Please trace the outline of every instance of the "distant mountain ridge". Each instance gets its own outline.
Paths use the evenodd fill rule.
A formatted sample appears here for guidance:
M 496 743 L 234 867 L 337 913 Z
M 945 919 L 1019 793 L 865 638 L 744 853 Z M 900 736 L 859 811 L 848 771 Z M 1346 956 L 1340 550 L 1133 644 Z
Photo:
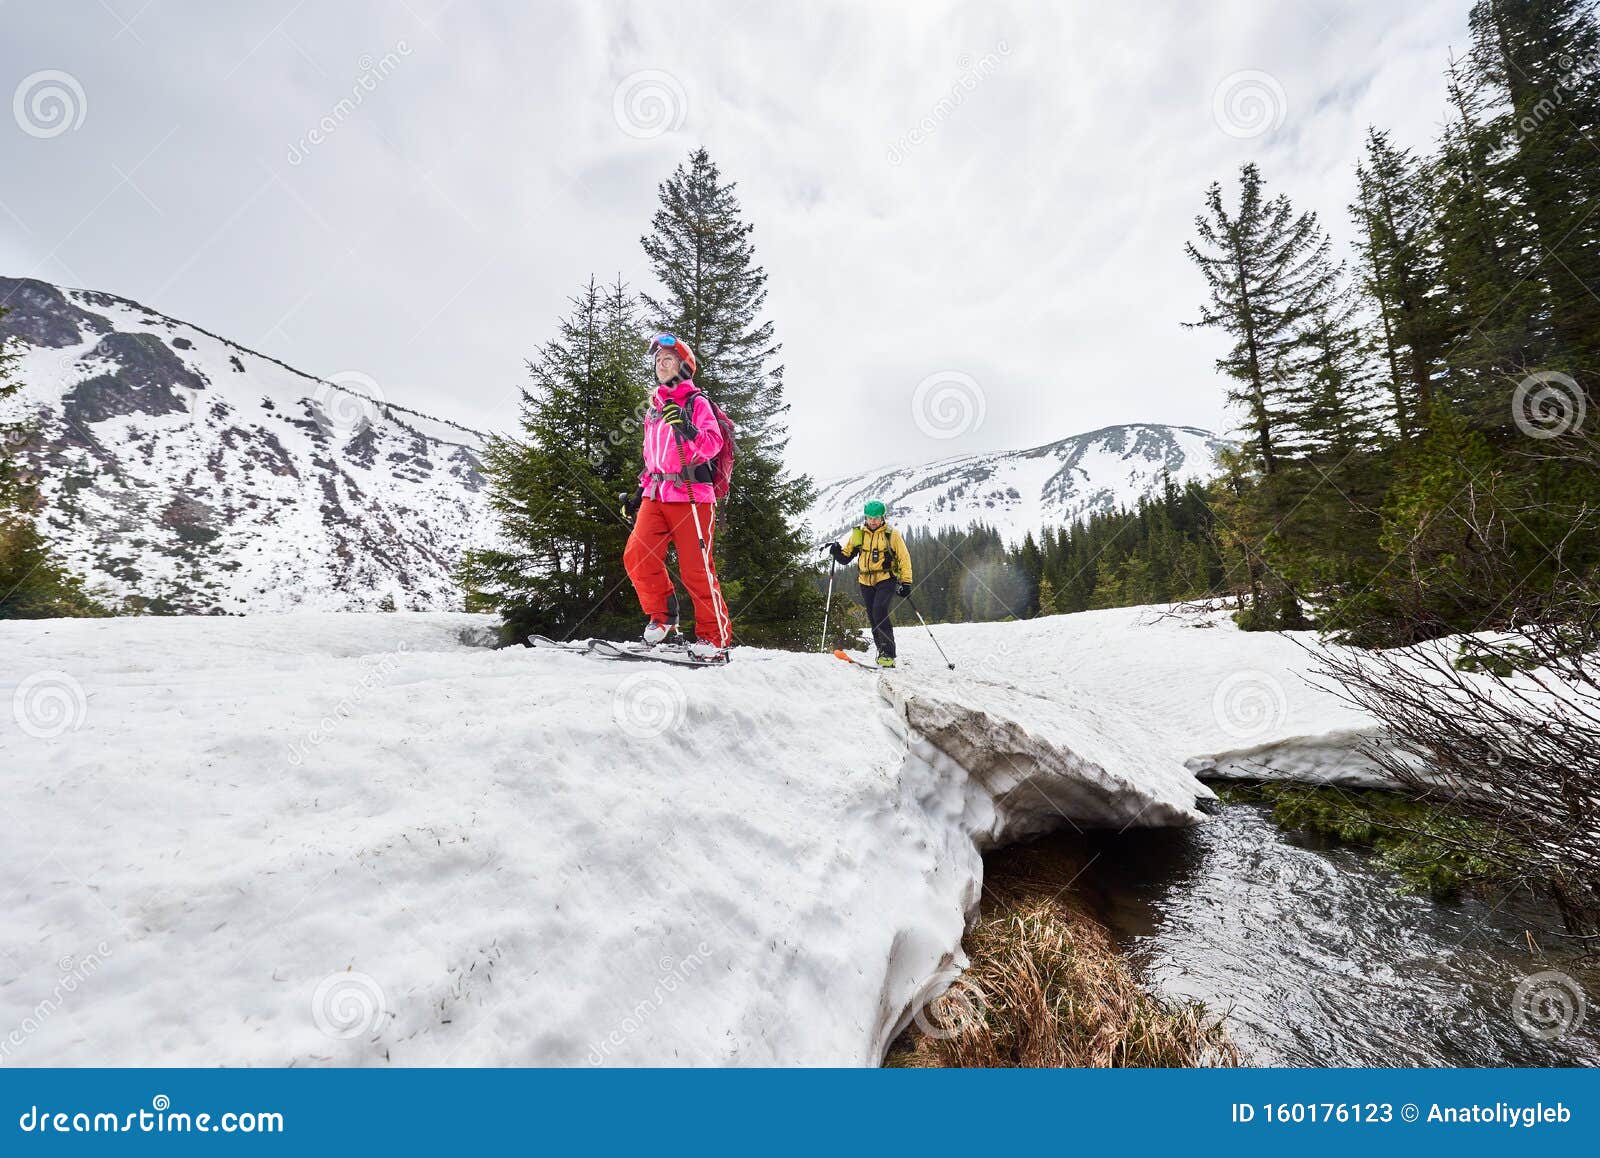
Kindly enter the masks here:
M 324 381 L 273 358 L 117 295 L 0 277 L 0 335 L 13 337 L 23 391 L 7 404 L 7 413 L 36 419 L 42 434 L 31 449 L 46 500 L 42 523 L 74 567 L 112 596 L 152 610 L 191 613 L 293 610 L 459 609 L 462 597 L 451 576 L 464 548 L 488 536 L 480 431 L 387 402 L 358 373 Z
M 483 432 L 388 402 L 358 373 L 318 379 L 279 360 L 112 294 L 0 276 L 0 337 L 12 337 L 22 391 L 4 406 L 4 416 L 35 419 L 41 435 L 29 449 L 46 501 L 41 523 L 76 570 L 113 599 L 158 612 L 227 613 L 295 610 L 460 609 L 463 595 L 452 577 L 463 551 L 494 539 L 481 458 Z M 1177 484 L 1211 475 L 1225 440 L 1200 428 L 1142 423 L 1112 426 L 1023 450 L 952 457 L 923 465 L 864 472 L 822 486 L 808 517 L 813 533 L 832 537 L 857 522 L 867 498 L 883 500 L 902 529 L 992 525 L 1010 540 L 1096 512 L 1132 505 L 1170 476 Z
M 1214 475 L 1219 452 L 1229 441 L 1197 427 L 1139 423 L 1109 426 L 1024 450 L 957 456 L 922 465 L 863 472 L 822 485 L 808 517 L 812 531 L 828 539 L 860 521 L 863 504 L 873 498 L 887 503 L 892 521 L 904 530 L 964 528 L 976 522 L 995 527 L 1008 541 L 1018 542 L 1030 531 L 1037 536 L 1045 526 L 1065 526 L 1090 514 L 1135 505 L 1140 497 L 1155 493 L 1168 475 L 1178 485 Z

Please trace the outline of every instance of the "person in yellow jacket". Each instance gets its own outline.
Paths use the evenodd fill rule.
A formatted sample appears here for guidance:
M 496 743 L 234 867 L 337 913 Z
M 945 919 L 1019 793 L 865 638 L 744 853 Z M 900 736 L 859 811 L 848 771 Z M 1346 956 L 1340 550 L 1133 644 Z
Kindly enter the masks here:
M 910 556 L 901 534 L 886 524 L 886 505 L 873 499 L 864 505 L 864 524 L 853 528 L 846 548 L 836 542 L 829 545 L 832 558 L 841 565 L 857 564 L 863 602 L 866 607 L 880 666 L 894 668 L 896 652 L 891 615 L 893 597 L 909 597 L 913 576 Z

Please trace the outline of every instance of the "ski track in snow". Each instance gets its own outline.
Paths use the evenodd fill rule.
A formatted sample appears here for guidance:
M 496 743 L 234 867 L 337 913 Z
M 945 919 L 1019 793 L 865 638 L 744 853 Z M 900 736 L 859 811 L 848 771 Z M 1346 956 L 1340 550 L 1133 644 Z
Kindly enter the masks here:
M 1240 634 L 1219 615 L 1183 620 L 1132 609 L 1013 623 L 936 628 L 958 670 L 947 672 L 922 630 L 899 629 L 904 667 L 880 677 L 822 656 L 742 649 L 731 666 L 687 672 L 544 650 L 467 647 L 486 617 L 439 613 L 0 623 L 0 741 L 9 834 L 0 862 L 0 1061 L 13 1064 L 122 1065 L 876 1064 L 912 1011 L 955 977 L 964 927 L 977 910 L 984 849 L 1053 827 L 1199 824 L 1209 792 L 1194 769 L 1362 777 L 1353 746 L 1370 722 L 1302 681 L 1306 655 L 1284 637 Z

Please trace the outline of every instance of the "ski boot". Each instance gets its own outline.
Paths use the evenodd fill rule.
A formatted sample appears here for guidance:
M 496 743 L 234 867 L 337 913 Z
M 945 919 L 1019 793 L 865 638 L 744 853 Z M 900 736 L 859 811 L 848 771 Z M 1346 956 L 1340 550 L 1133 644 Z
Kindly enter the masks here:
M 642 639 L 646 646 L 653 646 L 664 643 L 671 637 L 677 636 L 678 626 L 676 622 L 662 622 L 651 620 L 646 625 L 643 632 Z
M 688 645 L 688 652 L 691 658 L 697 662 L 709 664 L 719 664 L 728 662 L 729 656 L 727 649 L 711 641 L 698 640 Z
M 879 654 L 876 659 L 876 664 L 881 668 L 893 668 L 897 665 L 894 657 L 887 656 Z

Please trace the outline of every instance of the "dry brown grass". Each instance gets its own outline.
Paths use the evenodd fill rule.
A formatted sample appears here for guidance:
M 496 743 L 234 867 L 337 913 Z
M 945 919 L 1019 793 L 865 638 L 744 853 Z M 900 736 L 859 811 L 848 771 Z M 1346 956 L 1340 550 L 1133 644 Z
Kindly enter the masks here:
M 972 964 L 944 996 L 932 1002 L 892 1052 L 887 1065 L 949 1067 L 1179 1067 L 1239 1065 L 1241 1060 L 1218 1017 L 1199 1005 L 1168 1002 L 1144 989 L 1107 929 L 1091 915 L 1072 883 L 1082 865 L 1071 853 L 1056 843 L 1013 850 L 990 858 L 983 916 L 963 941 Z

